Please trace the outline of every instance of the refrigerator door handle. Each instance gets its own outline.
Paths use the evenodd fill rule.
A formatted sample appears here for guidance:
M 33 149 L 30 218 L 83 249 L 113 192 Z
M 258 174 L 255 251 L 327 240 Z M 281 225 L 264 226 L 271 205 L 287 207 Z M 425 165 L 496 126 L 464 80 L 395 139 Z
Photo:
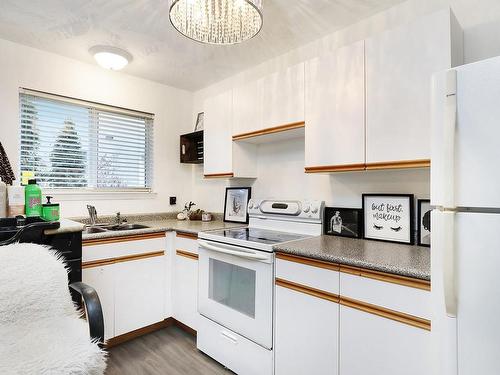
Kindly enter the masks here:
M 443 161 L 442 178 L 444 190 L 443 193 L 443 206 L 447 208 L 451 208 L 455 206 L 454 193 L 454 173 L 455 167 L 454 163 L 455 159 L 455 132 L 457 120 L 457 70 L 449 70 L 446 74 L 446 94 L 445 117 L 445 122 L 443 128 L 443 142 L 442 151 Z
M 457 313 L 457 297 L 455 279 L 455 254 L 454 231 L 455 212 L 444 212 L 443 215 L 442 227 L 443 241 L 443 281 L 445 304 L 447 316 L 456 317 Z

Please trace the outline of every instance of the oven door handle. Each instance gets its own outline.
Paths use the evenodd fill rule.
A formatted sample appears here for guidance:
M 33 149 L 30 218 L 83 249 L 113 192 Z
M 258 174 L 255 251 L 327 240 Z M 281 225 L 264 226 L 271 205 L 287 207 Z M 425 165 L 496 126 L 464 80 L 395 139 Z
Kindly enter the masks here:
M 259 254 L 255 252 L 249 251 L 243 251 L 239 248 L 234 246 L 228 245 L 224 245 L 223 247 L 210 244 L 202 240 L 198 240 L 200 247 L 213 251 L 222 253 L 236 256 L 248 259 L 262 261 L 266 261 L 270 262 L 270 256 L 266 255 Z

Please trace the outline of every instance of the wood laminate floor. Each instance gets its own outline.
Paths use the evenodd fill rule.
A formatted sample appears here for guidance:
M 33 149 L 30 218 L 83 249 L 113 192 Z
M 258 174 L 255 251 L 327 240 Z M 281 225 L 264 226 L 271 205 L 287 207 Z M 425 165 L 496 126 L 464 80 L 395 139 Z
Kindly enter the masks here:
M 172 326 L 138 338 L 109 349 L 108 365 L 106 375 L 180 375 L 228 375 L 234 374 L 201 352 L 196 349 L 196 338 L 174 326 Z

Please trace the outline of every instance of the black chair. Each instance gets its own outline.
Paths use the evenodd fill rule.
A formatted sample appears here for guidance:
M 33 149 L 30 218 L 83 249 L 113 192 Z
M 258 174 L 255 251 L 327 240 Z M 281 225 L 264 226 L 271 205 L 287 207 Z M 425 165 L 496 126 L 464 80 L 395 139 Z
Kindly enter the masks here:
M 68 285 L 70 288 L 76 292 L 82 297 L 84 304 L 84 310 L 89 326 L 90 336 L 92 340 L 96 340 L 102 348 L 104 344 L 104 322 L 102 308 L 98 295 L 94 288 L 82 282 L 75 282 Z M 39 239 L 43 236 L 45 230 L 59 228 L 60 222 L 37 222 L 23 226 L 10 238 L 0 242 L 0 246 L 10 245 L 16 243 L 40 243 Z

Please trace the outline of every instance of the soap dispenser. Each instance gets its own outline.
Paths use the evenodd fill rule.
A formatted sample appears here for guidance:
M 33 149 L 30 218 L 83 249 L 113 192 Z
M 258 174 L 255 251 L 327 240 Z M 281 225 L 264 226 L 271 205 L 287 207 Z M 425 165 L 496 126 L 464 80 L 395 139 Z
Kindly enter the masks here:
M 44 220 L 49 221 L 58 221 L 60 217 L 60 205 L 57 203 L 51 203 L 52 196 L 46 196 L 47 201 L 43 206 L 43 211 L 42 216 Z

